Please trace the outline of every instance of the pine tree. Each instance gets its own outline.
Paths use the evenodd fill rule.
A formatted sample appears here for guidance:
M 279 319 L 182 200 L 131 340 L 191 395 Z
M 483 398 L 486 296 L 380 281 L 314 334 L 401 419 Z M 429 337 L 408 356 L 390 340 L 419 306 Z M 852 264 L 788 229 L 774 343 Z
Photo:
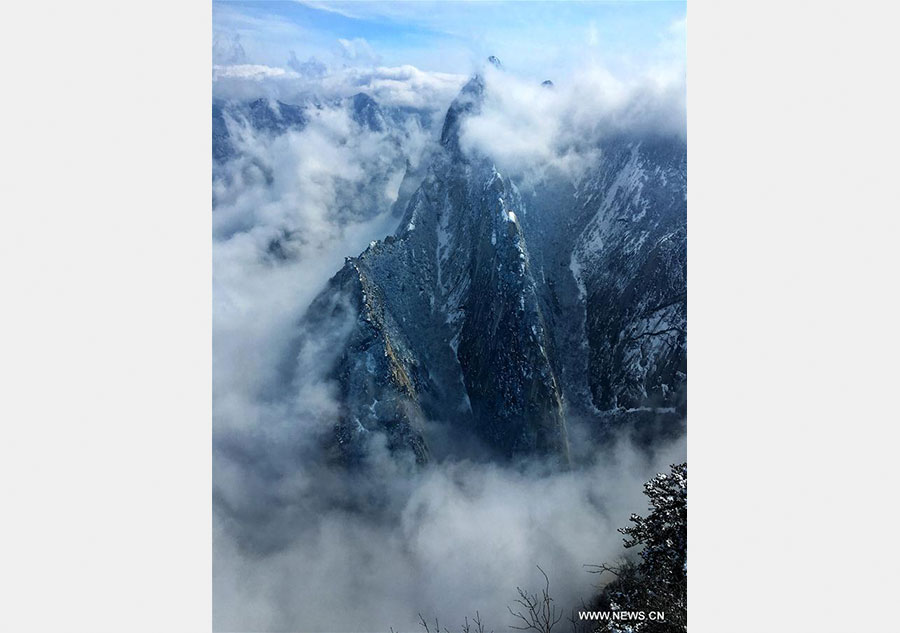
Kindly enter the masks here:
M 632 525 L 618 530 L 625 535 L 625 548 L 641 547 L 639 563 L 627 563 L 614 567 L 600 566 L 598 572 L 609 571 L 617 578 L 605 587 L 595 604 L 599 610 L 623 611 L 664 612 L 664 620 L 646 620 L 623 625 L 608 623 L 598 630 L 610 632 L 624 630 L 645 633 L 683 633 L 686 629 L 687 563 L 687 465 L 671 465 L 670 473 L 659 474 L 644 485 L 644 492 L 650 500 L 649 514 L 645 517 L 635 514 L 630 517 Z

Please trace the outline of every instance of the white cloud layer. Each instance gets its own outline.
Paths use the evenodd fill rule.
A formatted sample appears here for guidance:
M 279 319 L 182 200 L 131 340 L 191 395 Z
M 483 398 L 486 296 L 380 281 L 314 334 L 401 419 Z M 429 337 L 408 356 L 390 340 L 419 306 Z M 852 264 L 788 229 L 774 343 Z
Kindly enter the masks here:
M 259 81 L 276 78 L 295 79 L 300 77 L 299 73 L 288 71 L 282 68 L 274 67 L 258 64 L 233 64 L 229 65 L 213 65 L 213 82 L 230 79 L 241 79 L 255 81 Z
M 260 556 L 240 550 L 218 522 L 214 540 L 215 628 L 223 630 L 282 630 L 337 631 L 416 630 L 419 611 L 455 630 L 466 616 L 478 610 L 491 628 L 505 630 L 511 619 L 505 607 L 514 600 L 516 586 L 539 588 L 538 564 L 550 575 L 552 592 L 560 608 L 569 609 L 590 598 L 598 581 L 608 582 L 588 574 L 583 565 L 616 561 L 622 554 L 622 537 L 615 529 L 628 523 L 630 512 L 643 512 L 642 483 L 651 474 L 685 458 L 683 442 L 675 442 L 649 457 L 636 453 L 623 442 L 587 471 L 546 474 L 468 463 L 444 463 L 417 474 L 383 471 L 376 488 L 395 506 L 388 516 L 363 515 L 334 506 L 323 508 L 308 499 L 329 494 L 321 479 L 301 470 L 281 485 L 296 507 L 285 510 L 282 528 L 293 535 L 280 550 Z M 345 486 L 359 484 L 348 477 Z
M 618 79 L 600 67 L 588 67 L 561 83 L 550 87 L 531 81 L 525 81 L 503 71 L 489 67 L 484 70 L 486 88 L 484 104 L 480 113 L 462 122 L 460 138 L 462 149 L 489 156 L 501 170 L 511 171 L 521 177 L 540 178 L 550 169 L 577 178 L 585 168 L 595 163 L 598 157 L 597 144 L 604 138 L 623 133 L 640 135 L 653 133 L 684 136 L 686 132 L 685 87 L 683 72 L 661 72 L 628 82 Z
M 586 573 L 582 564 L 612 561 L 622 553 L 619 528 L 633 511 L 643 511 L 642 482 L 685 456 L 683 439 L 649 452 L 634 450 L 626 440 L 599 453 L 585 468 L 565 473 L 455 461 L 433 464 L 421 471 L 391 456 L 377 439 L 369 456 L 370 475 L 364 478 L 326 466 L 319 443 L 338 415 L 334 384 L 325 376 L 329 354 L 337 353 L 347 324 L 338 323 L 302 357 L 290 358 L 302 313 L 348 256 L 357 255 L 370 241 L 389 234 L 399 218 L 389 212 L 408 159 L 414 166 L 428 151 L 436 133 L 409 122 L 397 131 L 377 132 L 358 126 L 341 105 L 313 109 L 306 128 L 271 137 L 231 119 L 227 123 L 239 155 L 218 170 L 213 187 L 214 292 L 213 331 L 214 495 L 214 625 L 217 630 L 415 630 L 418 611 L 454 628 L 477 609 L 496 631 L 505 628 L 516 585 L 538 587 L 537 563 L 550 574 L 559 604 L 569 606 L 590 595 L 597 578 Z M 520 178 L 543 178 L 550 169 L 576 178 L 597 156 L 595 141 L 616 132 L 683 134 L 683 78 L 655 78 L 625 84 L 599 69 L 586 70 L 578 79 L 548 88 L 488 69 L 485 107 L 461 128 L 464 150 L 485 154 Z M 365 91 L 383 105 L 415 107 L 437 113 L 436 127 L 465 77 L 420 71 L 411 66 L 341 69 L 314 80 L 294 70 L 277 72 L 243 64 L 222 67 L 215 76 L 214 95 L 231 98 L 268 96 L 299 104 L 298 96 L 339 97 Z M 293 364 L 300 379 L 281 392 L 285 359 Z M 579 435 L 577 422 L 570 420 L 573 442 Z
M 464 75 L 423 71 L 409 65 L 394 67 L 347 67 L 326 72 L 325 64 L 313 59 L 310 69 L 316 71 L 308 73 L 255 64 L 218 65 L 213 68 L 213 93 L 217 98 L 246 100 L 262 96 L 278 99 L 290 103 L 299 102 L 311 95 L 326 98 L 346 97 L 361 92 L 367 93 L 382 105 L 419 108 L 438 111 L 446 109 L 466 79 Z M 294 56 L 293 61 L 299 63 Z
M 310 108 L 311 119 L 303 130 L 272 136 L 228 118 L 231 138 L 239 151 L 238 157 L 220 168 L 213 184 L 213 265 L 214 407 L 216 430 L 259 425 L 261 414 L 254 409 L 267 385 L 277 382 L 278 361 L 295 333 L 296 322 L 308 304 L 343 263 L 344 256 L 362 251 L 371 239 L 383 238 L 393 230 L 399 219 L 390 213 L 409 160 L 415 166 L 428 144 L 428 134 L 411 121 L 398 132 L 376 132 L 354 123 L 345 107 Z

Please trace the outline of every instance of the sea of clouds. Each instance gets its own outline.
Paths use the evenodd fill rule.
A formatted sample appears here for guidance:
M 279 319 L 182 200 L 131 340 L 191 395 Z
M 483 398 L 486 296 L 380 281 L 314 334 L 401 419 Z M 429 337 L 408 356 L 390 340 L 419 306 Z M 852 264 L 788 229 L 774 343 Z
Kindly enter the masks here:
M 494 630 L 505 630 L 517 586 L 539 588 L 538 564 L 547 572 L 560 605 L 568 609 L 589 597 L 597 580 L 582 565 L 612 561 L 623 555 L 618 527 L 626 525 L 630 513 L 645 510 L 641 483 L 686 456 L 683 438 L 649 449 L 635 449 L 626 436 L 585 456 L 577 468 L 561 473 L 537 464 L 496 465 L 459 456 L 420 468 L 391 454 L 374 440 L 364 476 L 331 468 L 321 454 L 321 441 L 336 421 L 340 408 L 326 370 L 348 329 L 340 324 L 299 357 L 290 357 L 304 311 L 347 257 L 395 231 L 399 218 L 393 207 L 403 176 L 434 152 L 444 111 L 468 77 L 421 71 L 410 66 L 330 69 L 294 58 L 286 70 L 240 63 L 218 63 L 213 70 L 213 98 L 237 102 L 263 97 L 288 103 L 317 102 L 307 126 L 278 135 L 259 132 L 235 117 L 227 121 L 238 156 L 214 169 L 213 190 L 213 556 L 214 626 L 216 630 L 382 631 L 416 629 L 419 611 L 453 628 L 478 610 Z M 677 74 L 625 83 L 595 68 L 548 88 L 487 67 L 485 106 L 460 129 L 463 150 L 487 155 L 517 178 L 538 183 L 550 170 L 576 179 L 601 157 L 596 145 L 604 136 L 626 132 L 684 135 L 684 77 Z M 357 125 L 341 98 L 365 91 L 386 108 L 417 109 L 434 117 L 408 117 L 384 132 Z M 298 381 L 284 385 L 284 362 L 292 363 Z M 574 419 L 569 432 L 576 442 L 582 431 Z

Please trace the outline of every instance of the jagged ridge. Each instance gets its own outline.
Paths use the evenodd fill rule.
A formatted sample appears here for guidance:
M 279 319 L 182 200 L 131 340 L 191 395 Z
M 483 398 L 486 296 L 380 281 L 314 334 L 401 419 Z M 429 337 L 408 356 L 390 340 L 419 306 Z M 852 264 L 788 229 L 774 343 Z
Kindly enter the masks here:
M 428 460 L 429 425 L 438 421 L 452 424 L 462 434 L 471 432 L 502 456 L 549 454 L 565 464 L 569 458 L 566 419 L 572 414 L 592 420 L 596 428 L 646 414 L 671 427 L 683 420 L 686 361 L 685 319 L 686 155 L 683 139 L 621 137 L 605 141 L 597 167 L 581 183 L 551 182 L 526 198 L 487 159 L 463 155 L 458 136 L 465 117 L 478 113 L 486 85 L 478 75 L 465 86 L 448 111 L 441 133 L 441 149 L 408 204 L 398 232 L 349 260 L 310 309 L 304 330 L 334 327 L 326 311 L 336 293 L 349 293 L 359 314 L 333 374 L 340 384 L 344 411 L 338 434 L 339 453 L 351 462 L 373 430 L 385 432 L 392 448 L 409 447 L 420 461 Z

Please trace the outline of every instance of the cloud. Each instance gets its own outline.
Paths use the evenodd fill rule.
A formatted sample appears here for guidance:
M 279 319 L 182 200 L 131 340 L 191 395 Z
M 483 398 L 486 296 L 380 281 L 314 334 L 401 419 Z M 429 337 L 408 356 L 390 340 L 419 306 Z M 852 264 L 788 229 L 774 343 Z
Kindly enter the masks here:
M 350 40 L 339 37 L 338 42 L 342 56 L 349 62 L 355 65 L 379 65 L 381 58 L 364 38 L 355 38 Z
M 682 16 L 671 23 L 668 28 L 668 31 L 672 34 L 679 37 L 683 37 L 685 35 L 687 26 L 687 16 Z
M 426 72 L 409 65 L 394 67 L 381 66 L 370 68 L 347 67 L 329 72 L 326 66 L 313 57 L 302 63 L 294 57 L 289 62 L 290 70 L 262 65 L 214 65 L 213 70 L 213 93 L 216 98 L 244 100 L 266 97 L 290 103 L 300 103 L 311 97 L 326 99 L 346 97 L 361 92 L 367 93 L 384 106 L 410 107 L 444 113 L 466 79 L 466 76 L 452 73 Z
M 589 46 L 597 46 L 600 41 L 599 34 L 595 20 L 590 20 L 587 31 L 587 42 Z
M 213 186 L 213 263 L 214 409 L 216 429 L 249 428 L 262 423 L 271 409 L 257 407 L 269 386 L 278 383 L 279 362 L 296 333 L 296 323 L 305 308 L 343 263 L 344 255 L 360 253 L 372 239 L 383 238 L 394 229 L 399 219 L 390 212 L 408 163 L 415 165 L 428 147 L 429 134 L 413 119 L 382 133 L 355 124 L 345 106 L 309 108 L 310 120 L 304 129 L 275 136 L 253 129 L 244 121 L 228 116 L 227 124 L 239 156 L 217 168 Z
M 240 35 L 236 34 L 226 34 L 218 33 L 214 36 L 213 45 L 213 63 L 222 65 L 241 64 L 246 63 L 246 54 L 240 42 Z
M 346 474 L 336 477 L 294 463 L 272 480 L 248 483 L 245 470 L 233 474 L 244 490 L 244 503 L 264 488 L 279 511 L 246 526 L 282 545 L 276 551 L 261 553 L 239 547 L 220 516 L 217 522 L 214 543 L 215 628 L 221 630 L 303 630 L 332 631 L 415 630 L 418 612 L 437 617 L 452 630 L 477 609 L 492 629 L 503 630 L 510 620 L 505 607 L 515 598 L 515 586 L 538 587 L 538 563 L 550 576 L 554 598 L 566 610 L 589 598 L 598 579 L 586 573 L 583 564 L 617 561 L 623 550 L 618 527 L 626 525 L 631 512 L 643 512 L 642 482 L 684 457 L 682 441 L 648 455 L 632 451 L 626 443 L 619 444 L 586 470 L 554 474 L 464 462 L 442 463 L 420 472 L 384 466 L 374 483 Z M 365 513 L 352 511 L 354 498 L 378 499 Z
M 368 93 L 381 104 L 443 110 L 445 111 L 466 79 L 463 75 L 422 71 L 412 66 L 405 65 L 398 67 L 379 67 L 371 69 L 349 69 L 326 78 L 322 85 L 335 92 L 350 91 L 363 91 Z
M 304 63 L 298 59 L 294 50 L 290 50 L 290 56 L 286 66 L 302 76 L 310 78 L 320 78 L 327 74 L 328 70 L 327 66 L 314 56 L 309 57 Z
M 214 71 L 215 96 L 276 97 L 293 104 L 315 94 L 321 107 L 309 108 L 310 121 L 302 130 L 273 135 L 255 130 L 235 115 L 226 121 L 239 156 L 216 169 L 213 216 L 214 629 L 331 631 L 414 630 L 418 612 L 436 616 L 452 630 L 477 609 L 496 631 L 510 623 L 506 607 L 515 597 L 516 585 L 538 587 L 537 563 L 550 574 L 554 595 L 565 608 L 590 595 L 597 578 L 584 572 L 582 564 L 613 561 L 622 553 L 620 528 L 631 513 L 643 511 L 642 482 L 684 458 L 683 438 L 649 451 L 634 449 L 627 439 L 596 450 L 572 472 L 551 471 L 539 463 L 505 466 L 454 459 L 421 468 L 387 453 L 384 437 L 372 431 L 364 474 L 331 467 L 322 447 L 339 413 L 336 386 L 326 373 L 330 354 L 338 354 L 355 316 L 347 303 L 346 318 L 296 354 L 302 313 L 344 261 L 394 229 L 398 218 L 389 211 L 408 161 L 414 166 L 429 152 L 435 131 L 423 128 L 413 118 L 386 133 L 359 127 L 344 107 L 327 100 L 366 91 L 384 106 L 414 107 L 442 114 L 466 77 L 422 71 L 412 66 L 341 69 L 316 78 L 292 66 L 290 70 L 236 63 Z M 480 114 L 462 125 L 462 142 L 466 151 L 483 153 L 522 178 L 540 178 L 549 168 L 576 177 L 596 156 L 594 143 L 608 133 L 639 132 L 683 133 L 683 84 L 669 76 L 626 83 L 595 67 L 550 89 L 488 68 L 486 101 Z M 572 442 L 582 435 L 577 420 L 569 420 Z M 285 362 L 297 379 L 285 381 Z
M 238 79 L 256 81 L 262 81 L 268 79 L 285 79 L 298 78 L 299 74 L 284 70 L 283 68 L 274 67 L 258 64 L 234 64 L 230 65 L 213 65 L 213 82 L 228 79 Z
M 585 168 L 596 163 L 599 143 L 605 138 L 624 133 L 636 136 L 656 134 L 685 136 L 684 74 L 673 72 L 648 75 L 626 82 L 617 78 L 599 66 L 588 66 L 576 74 L 557 83 L 550 89 L 536 82 L 523 80 L 493 67 L 485 68 L 485 100 L 480 112 L 464 121 L 461 127 L 460 141 L 463 150 L 487 156 L 500 168 L 527 179 L 539 179 L 550 171 L 577 178 Z
M 312 0 L 295 0 L 300 4 L 310 7 L 310 8 L 336 14 L 353 19 L 361 19 L 362 15 L 358 13 L 351 11 L 347 8 L 346 3 L 316 1 Z M 366 7 L 361 2 L 360 7 Z

